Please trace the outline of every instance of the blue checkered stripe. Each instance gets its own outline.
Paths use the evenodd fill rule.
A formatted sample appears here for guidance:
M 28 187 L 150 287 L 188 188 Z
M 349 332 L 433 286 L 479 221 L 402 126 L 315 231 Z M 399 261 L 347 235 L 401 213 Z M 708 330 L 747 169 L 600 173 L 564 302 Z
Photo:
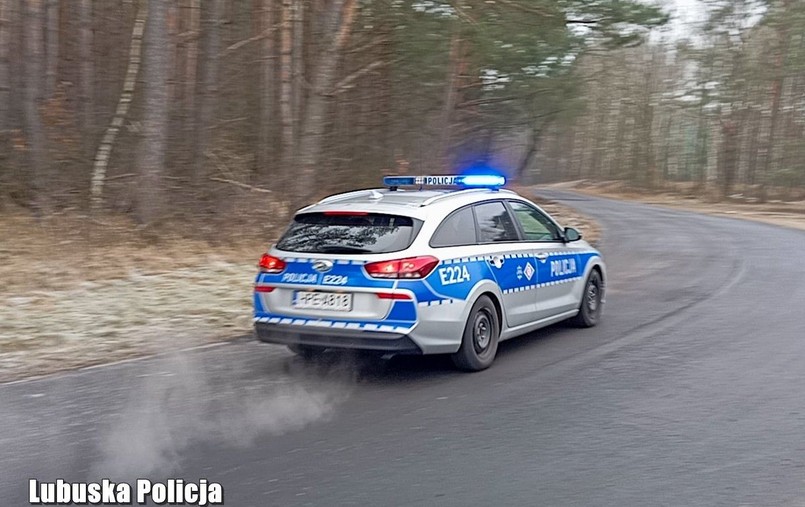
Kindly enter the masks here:
M 587 262 L 594 256 L 598 256 L 597 252 L 589 251 L 562 250 L 562 251 L 549 252 L 547 257 L 543 259 L 538 259 L 530 252 L 520 252 L 501 255 L 503 261 L 515 259 L 528 259 L 535 270 L 536 283 L 527 285 L 505 288 L 501 286 L 501 293 L 506 294 L 515 293 L 547 287 L 576 282 L 583 277 Z M 549 276 L 542 276 L 544 281 L 540 281 L 539 275 L 542 271 L 538 266 L 547 264 L 551 259 L 565 256 L 573 256 L 578 260 L 577 275 L 551 280 Z M 464 302 L 467 298 L 445 297 L 429 286 L 427 286 L 428 290 L 426 297 L 421 297 L 419 291 L 415 290 L 418 294 L 418 306 L 427 307 L 451 304 L 458 302 Z M 447 266 L 461 264 L 482 263 L 486 265 L 487 260 L 491 259 L 494 255 L 483 255 L 442 260 L 441 266 Z M 500 287 L 502 280 L 498 280 L 493 271 L 489 270 L 481 279 L 489 279 L 496 282 Z M 467 296 L 472 288 L 479 280 L 473 279 L 472 283 L 468 283 L 462 288 L 466 290 Z
M 461 300 L 451 299 L 441 299 L 437 300 L 418 302 L 418 307 L 424 307 L 437 306 L 451 304 Z
M 460 264 L 473 262 L 486 261 L 495 255 L 484 255 L 482 256 L 476 256 L 442 260 L 441 264 L 443 265 Z M 500 256 L 504 259 L 525 258 L 529 258 L 534 257 L 529 253 L 515 253 L 513 254 L 507 254 Z
M 474 256 L 472 257 L 466 257 L 462 258 L 448 259 L 441 261 L 441 265 L 447 265 L 460 264 L 474 262 L 485 261 L 488 256 Z
M 295 318 L 274 316 L 254 317 L 254 323 L 262 323 L 299 326 L 335 329 L 339 329 L 382 332 L 401 333 L 408 333 L 414 326 L 413 322 L 400 322 L 384 321 L 383 325 L 375 322 L 345 321 L 335 321 L 316 319 L 311 319 Z
M 545 282 L 546 283 L 540 283 L 527 286 L 504 290 L 501 292 L 504 294 L 514 293 L 529 290 L 534 290 L 540 288 L 574 282 L 582 278 L 582 276 L 576 276 L 574 277 L 566 278 L 561 280 Z

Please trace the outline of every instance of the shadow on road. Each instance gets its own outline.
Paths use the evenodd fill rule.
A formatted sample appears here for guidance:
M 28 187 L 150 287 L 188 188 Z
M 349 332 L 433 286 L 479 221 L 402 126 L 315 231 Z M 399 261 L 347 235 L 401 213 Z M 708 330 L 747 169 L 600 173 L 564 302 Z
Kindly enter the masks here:
M 300 380 L 328 379 L 333 377 L 350 378 L 355 384 L 383 386 L 444 380 L 469 375 L 454 366 L 449 355 L 402 355 L 384 359 L 375 354 L 347 351 L 330 350 L 314 360 L 304 359 L 297 356 L 290 356 L 267 363 L 264 370 L 266 374 L 275 374 L 278 363 L 284 373 Z M 536 350 L 548 342 L 557 339 L 572 329 L 568 324 L 561 323 L 500 343 L 498 351 L 498 355 L 492 368 L 506 368 L 506 364 L 524 354 L 536 354 Z

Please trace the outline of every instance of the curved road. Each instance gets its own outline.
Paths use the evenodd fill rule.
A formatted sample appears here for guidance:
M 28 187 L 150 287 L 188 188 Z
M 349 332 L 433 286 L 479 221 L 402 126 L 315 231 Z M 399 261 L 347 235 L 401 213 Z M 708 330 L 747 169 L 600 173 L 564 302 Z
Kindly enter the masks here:
M 479 374 L 457 373 L 444 358 L 398 358 L 387 363 L 353 364 L 341 356 L 310 367 L 281 349 L 247 339 L 182 354 L 91 369 L 41 380 L 0 386 L 0 496 L 3 505 L 27 505 L 27 478 L 83 480 L 183 477 L 186 481 L 203 477 L 224 485 L 226 506 L 357 505 L 736 506 L 805 506 L 805 232 L 636 204 L 548 191 L 542 193 L 599 218 L 605 229 L 604 251 L 609 267 L 608 299 L 602 324 L 587 331 L 559 325 L 504 344 L 494 367 Z

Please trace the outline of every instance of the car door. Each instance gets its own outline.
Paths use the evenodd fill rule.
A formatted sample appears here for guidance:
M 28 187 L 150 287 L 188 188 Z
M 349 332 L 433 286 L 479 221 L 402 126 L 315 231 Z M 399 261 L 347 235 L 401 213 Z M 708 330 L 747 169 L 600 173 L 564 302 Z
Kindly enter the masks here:
M 537 285 L 535 301 L 536 309 L 532 320 L 540 320 L 564 313 L 576 308 L 578 303 L 573 296 L 574 282 L 582 275 L 577 271 L 580 267 L 578 256 L 563 240 L 559 227 L 539 209 L 523 201 L 509 200 L 508 204 L 525 240 L 529 246 L 529 250 L 536 260 L 537 272 L 536 281 Z
M 478 240 L 481 245 L 490 270 L 501 290 L 507 327 L 516 327 L 530 322 L 536 309 L 535 303 L 536 277 L 536 263 L 528 243 L 523 242 L 513 218 L 503 200 L 497 200 L 478 203 L 473 206 L 476 222 Z

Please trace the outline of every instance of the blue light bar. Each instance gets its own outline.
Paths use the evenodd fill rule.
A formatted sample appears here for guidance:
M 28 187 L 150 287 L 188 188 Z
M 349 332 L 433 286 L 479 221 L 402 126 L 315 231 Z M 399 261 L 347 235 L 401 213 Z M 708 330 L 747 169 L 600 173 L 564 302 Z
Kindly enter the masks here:
M 388 187 L 411 186 L 452 186 L 468 188 L 472 187 L 485 188 L 498 188 L 503 186 L 506 182 L 505 177 L 500 175 L 484 174 L 475 174 L 471 175 L 461 175 L 457 176 L 449 175 L 398 176 L 387 176 L 383 178 L 383 184 Z
M 392 187 L 405 186 L 411 186 L 416 185 L 415 177 L 396 176 L 387 176 L 383 178 L 383 182 L 384 186 Z
M 500 187 L 506 184 L 505 176 L 497 175 L 489 175 L 476 174 L 470 175 L 460 176 L 461 180 L 461 185 L 467 187 Z

